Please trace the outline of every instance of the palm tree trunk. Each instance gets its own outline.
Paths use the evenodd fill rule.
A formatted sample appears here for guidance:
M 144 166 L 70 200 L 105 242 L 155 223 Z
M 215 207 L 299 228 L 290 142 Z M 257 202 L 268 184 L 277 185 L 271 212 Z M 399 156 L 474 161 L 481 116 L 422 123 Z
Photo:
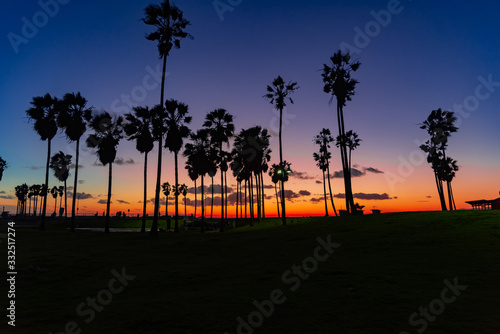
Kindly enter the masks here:
M 147 200 L 147 162 L 148 152 L 145 152 L 144 167 L 144 184 L 143 203 L 143 213 L 142 218 L 141 233 L 145 233 L 146 225 L 146 212 L 147 204 L 146 206 Z
M 437 171 L 435 170 L 434 169 L 435 179 L 436 183 L 440 200 L 442 211 L 447 211 L 447 209 L 444 197 L 443 191 L 442 184 L 438 177 Z
M 453 191 L 451 183 L 450 182 L 450 187 L 452 200 L 454 208 L 454 210 L 458 210 L 456 209 L 456 205 L 455 203 Z
M 347 155 L 346 146 L 344 140 L 340 144 L 340 148 L 342 165 L 344 180 L 345 191 L 346 209 L 347 213 L 351 213 L 350 206 L 351 201 L 350 199 L 349 186 L 349 182 L 350 176 L 348 172 L 347 165 Z M 344 123 L 343 116 L 343 110 L 339 100 L 337 106 L 337 116 L 338 120 L 339 134 L 343 140 L 345 137 Z
M 332 191 L 330 177 L 329 163 L 327 160 L 327 174 L 329 190 L 331 203 L 334 211 L 335 216 L 337 216 L 337 212 L 334 204 Z
M 194 215 L 194 219 L 196 219 L 197 213 L 197 187 L 196 178 L 194 181 L 195 190 L 194 188 L 195 200 Z
M 257 173 L 254 174 L 255 178 L 255 185 L 257 196 L 257 214 L 258 222 L 261 223 L 261 196 L 260 192 L 261 188 L 260 185 L 260 181 Z
M 280 108 L 280 115 L 279 136 L 279 141 L 280 161 L 280 168 L 284 168 L 283 164 L 282 143 L 282 118 L 283 108 Z M 281 182 L 281 195 L 282 215 L 282 224 L 286 226 L 286 220 L 285 201 L 285 197 L 284 182 Z M 285 173 L 287 171 L 282 170 L 282 173 Z
M 201 213 L 201 233 L 205 232 L 204 231 L 204 210 L 205 206 L 204 191 L 204 177 L 205 176 L 201 175 Z
M 236 204 L 235 219 L 238 219 L 239 201 L 238 203 L 239 199 L 239 183 L 237 179 L 236 181 Z
M 186 200 L 186 195 L 184 195 L 184 200 L 185 212 L 184 219 L 186 219 L 187 215 Z
M 280 211 L 279 207 L 280 205 L 278 197 L 277 184 L 276 182 L 275 185 L 275 193 L 276 197 L 277 209 L 277 215 L 279 219 L 280 217 Z
M 158 221 L 160 198 L 160 187 L 162 160 L 162 141 L 163 133 L 161 133 L 158 139 L 158 157 L 157 176 L 155 192 L 155 201 L 154 214 L 152 226 L 150 232 L 150 236 L 156 236 L 158 233 Z M 161 86 L 161 93 L 160 104 L 163 111 L 164 105 L 164 92 L 165 84 L 166 62 L 167 58 L 166 55 L 163 55 L 163 64 Z
M 109 229 L 110 211 L 111 194 L 112 184 L 112 163 L 109 163 L 109 167 L 108 186 L 107 205 L 106 210 L 105 229 L 105 233 L 109 233 Z
M 251 220 L 250 226 L 254 226 L 253 221 L 254 223 L 254 205 L 253 182 L 253 178 L 251 174 L 250 175 L 249 196 L 250 216 L 250 222 Z
M 227 178 L 227 170 L 224 174 L 225 181 L 224 179 L 225 185 L 224 187 L 225 191 L 225 217 L 227 220 L 228 216 L 228 195 Z
M 449 210 L 452 211 L 453 211 L 453 202 L 451 190 L 451 183 L 449 182 L 447 182 L 448 199 L 449 203 Z
M 56 212 L 57 208 L 57 197 L 55 197 L 55 203 L 54 214 Z
M 329 216 L 328 211 L 327 204 L 326 187 L 325 171 L 323 168 L 323 179 L 324 191 L 324 195 L 325 211 L 325 216 Z
M 262 218 L 265 219 L 265 195 L 263 174 L 264 173 L 260 172 L 261 186 L 262 207 Z
M 45 182 L 45 186 L 47 190 L 44 196 L 44 200 L 43 207 L 42 215 L 40 223 L 40 230 L 44 231 L 45 229 L 45 221 L 46 209 L 47 201 L 48 189 L 49 169 L 50 160 L 51 146 L 51 139 L 48 139 L 48 148 L 46 165 Z
M 221 159 L 220 157 L 221 175 L 221 219 L 220 224 L 221 222 L 220 231 L 220 232 L 224 232 L 224 189 L 223 184 L 224 186 L 224 181 L 222 167 L 223 162 L 222 153 L 222 144 L 221 142 L 219 149 L 220 149 Z
M 211 177 L 211 210 L 210 217 L 212 220 L 213 216 L 213 204 L 214 196 L 214 192 L 213 177 Z
M 71 232 L 75 232 L 75 212 L 76 206 L 77 188 L 78 174 L 79 154 L 79 145 L 80 139 L 79 137 L 76 141 L 76 150 L 75 169 L 74 184 L 73 188 L 72 209 L 72 213 L 70 227 Z
M 65 203 L 65 221 L 67 224 L 67 182 L 68 181 L 64 180 L 64 187 Z
M 247 218 L 247 186 L 248 180 L 245 179 L 245 221 Z
M 176 190 L 174 194 L 175 196 L 175 225 L 174 232 L 177 233 L 179 232 L 178 227 L 178 201 L 179 193 L 178 174 L 178 152 L 174 152 L 175 168 L 175 180 Z

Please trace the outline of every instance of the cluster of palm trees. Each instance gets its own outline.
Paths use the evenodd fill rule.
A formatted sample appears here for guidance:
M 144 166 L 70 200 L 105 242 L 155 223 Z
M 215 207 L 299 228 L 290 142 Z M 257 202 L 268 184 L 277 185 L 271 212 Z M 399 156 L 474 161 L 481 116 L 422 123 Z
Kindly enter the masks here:
M 421 124 L 420 128 L 426 130 L 431 138 L 419 147 L 427 154 L 427 161 L 430 163 L 433 170 L 440 200 L 442 210 L 446 212 L 447 208 L 445 197 L 445 192 L 443 182 L 446 182 L 448 197 L 449 210 L 456 210 L 452 187 L 451 183 L 454 178 L 456 173 L 459 169 L 457 162 L 446 154 L 446 150 L 448 145 L 448 140 L 452 133 L 456 132 L 458 129 L 454 124 L 457 119 L 453 112 L 439 109 L 432 111 L 426 120 Z
M 60 197 L 60 209 L 62 206 L 62 198 L 64 195 L 64 187 L 60 186 L 54 186 L 48 191 L 44 184 L 34 184 L 30 186 L 23 184 L 15 187 L 15 195 L 17 199 L 17 207 L 16 214 L 23 216 L 27 214 L 29 216 L 42 216 L 42 206 L 39 202 L 43 200 L 45 196 L 49 193 L 52 195 L 55 200 L 54 214 L 56 214 L 57 208 L 57 198 Z M 28 209 L 25 207 L 28 201 Z M 33 212 L 30 211 L 33 206 Z

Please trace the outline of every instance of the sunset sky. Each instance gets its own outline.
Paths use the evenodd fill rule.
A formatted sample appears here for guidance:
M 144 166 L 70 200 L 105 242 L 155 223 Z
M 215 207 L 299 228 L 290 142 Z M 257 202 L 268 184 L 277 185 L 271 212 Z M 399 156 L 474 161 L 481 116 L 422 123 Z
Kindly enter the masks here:
M 498 14 L 500 7 L 497 1 L 457 1 L 451 2 L 424 0 L 382 1 L 332 1 L 258 0 L 248 1 L 174 0 L 191 23 L 187 30 L 195 38 L 183 40 L 181 49 L 172 51 L 168 59 L 166 98 L 174 98 L 189 105 L 193 131 L 200 128 L 207 112 L 222 107 L 235 116 L 236 131 L 256 125 L 268 128 L 272 135 L 272 163 L 278 163 L 278 114 L 263 96 L 269 83 L 279 74 L 287 81 L 297 81 L 300 88 L 293 96 L 295 103 L 286 108 L 283 128 L 284 158 L 292 163 L 293 174 L 285 189 L 292 190 L 286 211 L 290 215 L 324 215 L 322 176 L 311 155 L 317 149 L 312 139 L 323 127 L 338 133 L 334 104 L 329 105 L 331 96 L 323 93 L 321 67 L 338 48 L 347 48 L 363 64 L 353 77 L 359 81 L 353 101 L 344 108 L 346 128 L 355 130 L 362 140 L 360 147 L 353 152 L 355 201 L 365 206 L 365 212 L 439 210 L 440 206 L 432 170 L 418 146 L 427 139 L 427 133 L 418 126 L 432 110 L 439 108 L 457 112 L 459 131 L 449 139 L 448 155 L 457 160 L 460 167 L 453 184 L 457 208 L 469 208 L 466 200 L 493 199 L 500 196 L 500 52 Z M 40 0 L 42 1 L 4 1 L 0 23 L 2 38 L 1 47 L 0 156 L 10 164 L 0 183 L 0 208 L 16 213 L 14 186 L 21 184 L 44 183 L 47 143 L 41 141 L 26 117 L 32 98 L 49 93 L 60 98 L 67 92 L 81 92 L 96 112 L 104 109 L 118 116 L 130 111 L 130 105 L 152 106 L 159 103 L 161 70 L 156 44 L 143 38 L 151 29 L 141 21 L 144 8 L 153 1 Z M 118 147 L 119 162 L 114 167 L 112 213 L 129 210 L 132 215 L 141 212 L 143 156 L 135 150 L 135 143 L 123 140 Z M 107 169 L 97 165 L 97 156 L 82 143 L 78 191 L 81 195 L 79 214 L 103 213 L 107 190 Z M 60 133 L 53 140 L 52 153 L 63 151 L 74 156 L 75 144 Z M 149 159 L 148 199 L 154 197 L 157 144 Z M 161 182 L 174 182 L 173 155 L 166 150 Z M 276 215 L 274 189 L 266 189 L 266 214 Z M 341 170 L 339 151 L 333 146 L 331 173 Z M 180 159 L 180 182 L 194 187 L 184 170 L 184 159 Z M 333 194 L 343 193 L 343 179 L 333 178 Z M 335 198 L 336 209 L 345 208 L 345 200 Z M 49 186 L 61 185 L 50 172 Z M 47 212 L 53 212 L 54 202 L 50 197 Z M 234 188 L 235 180 L 228 175 L 228 184 Z M 266 185 L 274 185 L 266 174 Z M 188 205 L 188 214 L 193 213 L 193 205 Z M 67 185 L 74 183 L 71 175 Z M 234 205 L 228 213 L 234 215 Z M 147 212 L 154 211 L 151 203 Z M 187 197 L 194 202 L 194 194 Z

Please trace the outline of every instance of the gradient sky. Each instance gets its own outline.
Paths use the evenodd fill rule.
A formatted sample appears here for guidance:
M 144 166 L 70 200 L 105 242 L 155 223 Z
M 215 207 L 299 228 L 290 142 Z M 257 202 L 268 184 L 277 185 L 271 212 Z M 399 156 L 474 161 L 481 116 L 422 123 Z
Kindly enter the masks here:
M 498 198 L 500 189 L 500 130 L 500 54 L 498 14 L 500 7 L 497 1 L 386 1 L 231 1 L 240 4 L 219 16 L 211 0 L 179 0 L 174 3 L 180 7 L 191 24 L 188 30 L 195 40 L 183 40 L 181 50 L 174 50 L 168 60 L 166 96 L 188 103 L 193 118 L 192 129 L 200 128 L 207 111 L 222 107 L 234 115 L 236 131 L 256 125 L 266 127 L 274 134 L 272 163 L 278 162 L 277 114 L 263 97 L 267 85 L 278 75 L 297 82 L 300 87 L 294 97 L 295 104 L 287 107 L 284 130 L 284 158 L 292 163 L 294 176 L 285 187 L 293 191 L 287 213 L 291 215 L 323 215 L 321 173 L 311 156 L 316 148 L 311 139 L 325 126 L 337 134 L 335 110 L 322 88 L 321 67 L 337 49 L 347 45 L 363 66 L 353 75 L 359 82 L 355 96 L 345 109 L 346 128 L 355 130 L 363 141 L 352 157 L 360 176 L 353 179 L 353 192 L 361 195 L 357 200 L 366 210 L 399 211 L 440 210 L 432 171 L 418 147 L 428 136 L 418 126 L 434 108 L 457 111 L 459 131 L 450 138 L 448 151 L 461 168 L 453 182 L 457 208 L 468 208 L 466 200 Z M 56 10 L 54 1 L 3 1 L 0 24 L 2 36 L 1 48 L 0 155 L 10 164 L 0 184 L 0 205 L 15 213 L 14 187 L 19 184 L 43 183 L 46 147 L 27 121 L 26 112 L 33 97 L 49 93 L 61 98 L 66 92 L 80 92 L 96 110 L 104 109 L 120 115 L 131 110 L 123 98 L 128 95 L 131 104 L 152 106 L 159 102 L 160 88 L 154 77 L 160 70 L 156 44 L 143 38 L 151 29 L 142 23 L 143 10 L 151 1 L 60 1 Z M 112 212 L 124 210 L 134 214 L 141 212 L 143 156 L 136 152 L 134 143 L 122 141 L 117 154 L 125 163 L 114 167 Z M 94 165 L 98 159 L 92 151 L 81 150 L 80 191 L 91 198 L 80 200 L 80 213 L 102 213 L 107 189 L 107 169 Z M 53 141 L 53 153 L 61 150 L 74 156 L 74 143 L 68 143 L 63 134 L 58 134 Z M 173 183 L 173 155 L 165 151 L 162 181 Z M 156 148 L 150 155 L 149 198 L 153 198 L 156 164 Z M 382 15 L 383 25 L 376 23 L 373 13 L 392 9 L 390 20 Z M 332 173 L 341 169 L 339 153 L 333 149 Z M 343 180 L 333 179 L 333 194 L 343 193 Z M 276 214 L 275 198 L 267 200 L 267 214 Z M 181 181 L 192 187 L 181 158 Z M 36 33 L 25 28 L 26 22 L 39 24 Z M 12 46 L 13 34 L 24 38 L 23 43 Z M 44 3 L 50 3 L 50 15 L 42 14 Z M 346 207 L 343 200 L 335 199 L 337 208 Z M 60 185 L 51 174 L 49 186 Z M 52 211 L 52 199 L 48 204 L 48 213 Z M 265 183 L 272 185 L 269 177 L 265 175 Z M 270 188 L 266 195 L 275 195 Z

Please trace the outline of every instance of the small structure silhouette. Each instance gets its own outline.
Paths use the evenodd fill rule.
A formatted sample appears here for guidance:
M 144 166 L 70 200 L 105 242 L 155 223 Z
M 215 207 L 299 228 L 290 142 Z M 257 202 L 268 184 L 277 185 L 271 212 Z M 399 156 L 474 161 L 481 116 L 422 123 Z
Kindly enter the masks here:
M 484 200 L 466 201 L 466 203 L 471 205 L 474 211 L 475 210 L 500 210 L 500 198 L 496 198 L 498 199 L 490 200 Z

